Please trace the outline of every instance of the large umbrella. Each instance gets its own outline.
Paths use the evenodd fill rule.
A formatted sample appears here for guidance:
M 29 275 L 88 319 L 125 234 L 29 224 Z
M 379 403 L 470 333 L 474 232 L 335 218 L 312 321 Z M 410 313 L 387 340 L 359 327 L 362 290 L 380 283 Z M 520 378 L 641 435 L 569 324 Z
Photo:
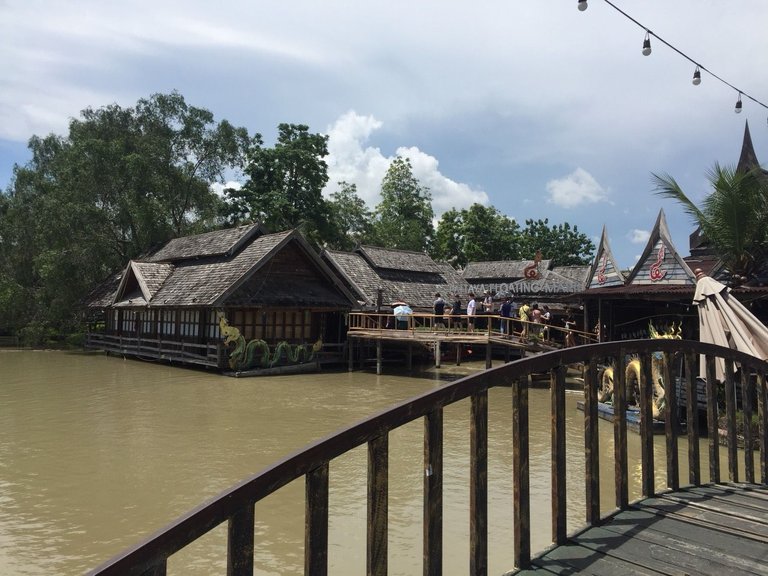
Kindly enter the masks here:
M 748 353 L 761 359 L 768 359 L 768 328 L 759 320 L 740 302 L 730 295 L 730 288 L 697 270 L 697 283 L 693 303 L 698 306 L 699 316 L 700 340 Z M 724 363 L 721 359 L 716 365 L 716 377 L 722 382 L 724 375 Z
M 406 304 L 402 304 L 396 306 L 393 310 L 394 315 L 398 318 L 403 318 L 412 315 L 413 313 L 412 309 Z

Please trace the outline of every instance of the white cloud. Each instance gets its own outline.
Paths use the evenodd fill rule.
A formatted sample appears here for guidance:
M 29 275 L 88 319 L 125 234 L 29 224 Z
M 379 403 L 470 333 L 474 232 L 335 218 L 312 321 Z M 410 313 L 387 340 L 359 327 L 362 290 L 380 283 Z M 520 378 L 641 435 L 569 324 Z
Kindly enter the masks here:
M 228 181 L 224 183 L 215 182 L 211 184 L 211 188 L 219 197 L 224 197 L 224 191 L 229 188 L 233 189 L 238 190 L 242 188 L 242 183 L 235 181 Z
M 646 230 L 636 229 L 632 229 L 627 233 L 627 237 L 631 243 L 636 244 L 643 244 L 647 242 L 650 236 L 650 231 Z
M 592 175 L 582 168 L 577 168 L 574 172 L 560 179 L 551 180 L 545 185 L 549 195 L 548 202 L 563 208 L 572 208 L 580 205 L 608 201 L 608 194 Z
M 329 183 L 325 193 L 332 192 L 340 180 L 356 185 L 358 194 L 371 209 L 380 202 L 380 189 L 382 180 L 395 156 L 407 157 L 411 163 L 414 177 L 424 186 L 430 189 L 434 211 L 437 217 L 451 208 L 464 209 L 475 203 L 487 204 L 489 199 L 485 192 L 474 189 L 466 184 L 454 181 L 441 173 L 439 169 L 439 160 L 416 147 L 399 147 L 394 156 L 385 156 L 378 147 L 365 146 L 372 133 L 382 127 L 382 123 L 370 115 L 364 116 L 351 110 L 340 116 L 328 130 L 329 139 L 328 143 L 329 155 L 328 161 Z

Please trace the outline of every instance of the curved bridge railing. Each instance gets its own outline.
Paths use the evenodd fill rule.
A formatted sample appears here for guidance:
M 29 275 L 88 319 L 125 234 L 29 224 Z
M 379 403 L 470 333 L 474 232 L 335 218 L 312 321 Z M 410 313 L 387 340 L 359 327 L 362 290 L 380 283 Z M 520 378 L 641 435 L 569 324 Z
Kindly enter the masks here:
M 369 575 L 387 575 L 388 541 L 388 433 L 419 418 L 424 421 L 424 502 L 423 551 L 424 575 L 442 574 L 443 407 L 468 399 L 470 412 L 469 523 L 470 575 L 488 574 L 488 389 L 500 386 L 512 387 L 513 499 L 514 565 L 521 568 L 529 567 L 531 556 L 528 413 L 528 389 L 531 374 L 551 374 L 551 501 L 552 543 L 559 544 L 566 540 L 566 485 L 565 376 L 568 365 L 585 363 L 584 425 L 586 524 L 593 525 L 601 522 L 598 428 L 598 375 L 601 366 L 614 365 L 615 503 L 618 510 L 628 507 L 628 476 L 625 367 L 632 358 L 640 359 L 639 400 L 643 496 L 654 495 L 653 407 L 655 378 L 673 383 L 672 360 L 677 357 L 684 363 L 687 406 L 696 406 L 696 379 L 700 357 L 705 365 L 710 483 L 720 482 L 718 422 L 724 415 L 726 426 L 728 480 L 739 481 L 738 456 L 743 453 L 745 482 L 755 483 L 754 454 L 759 445 L 758 470 L 760 482 L 768 484 L 768 412 L 766 408 L 766 362 L 726 348 L 685 340 L 638 340 L 579 346 L 522 359 L 453 382 L 390 408 L 312 444 L 265 469 L 195 509 L 141 543 L 92 570 L 91 575 L 164 575 L 169 557 L 223 523 L 227 523 L 227 574 L 235 576 L 254 574 L 254 504 L 295 480 L 305 477 L 305 574 L 322 575 L 328 572 L 329 463 L 357 446 L 368 445 L 366 569 Z M 678 424 L 675 418 L 665 418 L 667 484 L 670 489 L 679 488 Z M 689 483 L 701 485 L 698 418 L 687 419 Z M 737 421 L 751 422 L 756 409 L 758 426 L 756 435 L 745 425 L 742 439 L 737 436 Z M 676 414 L 677 395 L 666 390 L 666 413 Z M 716 382 L 716 363 L 721 363 L 723 382 Z M 736 450 L 741 441 L 745 450 Z

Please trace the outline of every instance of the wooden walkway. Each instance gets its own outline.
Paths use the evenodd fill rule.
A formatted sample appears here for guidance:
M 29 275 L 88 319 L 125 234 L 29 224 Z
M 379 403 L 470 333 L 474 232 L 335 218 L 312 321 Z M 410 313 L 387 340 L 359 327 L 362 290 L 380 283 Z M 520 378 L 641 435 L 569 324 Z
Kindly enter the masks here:
M 640 575 L 715 575 L 719 576 L 756 574 L 768 576 L 768 486 L 741 484 L 722 484 L 694 487 L 647 498 L 611 517 L 599 526 L 593 526 L 572 537 L 563 545 L 549 549 L 545 554 L 532 560 L 532 568 L 508 574 L 545 576 L 549 574 Z

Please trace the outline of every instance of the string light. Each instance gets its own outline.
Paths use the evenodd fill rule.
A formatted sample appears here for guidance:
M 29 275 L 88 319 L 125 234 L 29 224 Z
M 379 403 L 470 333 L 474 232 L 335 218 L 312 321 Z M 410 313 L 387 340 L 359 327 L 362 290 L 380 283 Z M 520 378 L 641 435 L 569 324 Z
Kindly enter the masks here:
M 735 108 L 736 113 L 742 112 L 742 95 L 756 104 L 768 110 L 768 105 L 752 96 L 728 82 L 704 66 L 695 61 L 686 54 L 650 30 L 638 21 L 617 6 L 609 0 L 602 0 L 607 4 L 626 18 L 641 28 L 646 32 L 642 51 L 643 55 L 648 56 L 652 53 L 650 38 L 652 36 L 665 45 L 696 66 L 693 76 L 692 84 L 698 86 L 701 82 L 701 72 L 704 71 L 714 78 L 718 80 L 738 93 L 738 99 Z M 587 0 L 578 0 L 577 6 L 579 11 L 585 11 L 587 8 Z
M 650 31 L 646 30 L 646 33 L 645 38 L 643 42 L 642 54 L 645 56 L 649 56 L 651 54 L 652 50 L 650 40 Z

